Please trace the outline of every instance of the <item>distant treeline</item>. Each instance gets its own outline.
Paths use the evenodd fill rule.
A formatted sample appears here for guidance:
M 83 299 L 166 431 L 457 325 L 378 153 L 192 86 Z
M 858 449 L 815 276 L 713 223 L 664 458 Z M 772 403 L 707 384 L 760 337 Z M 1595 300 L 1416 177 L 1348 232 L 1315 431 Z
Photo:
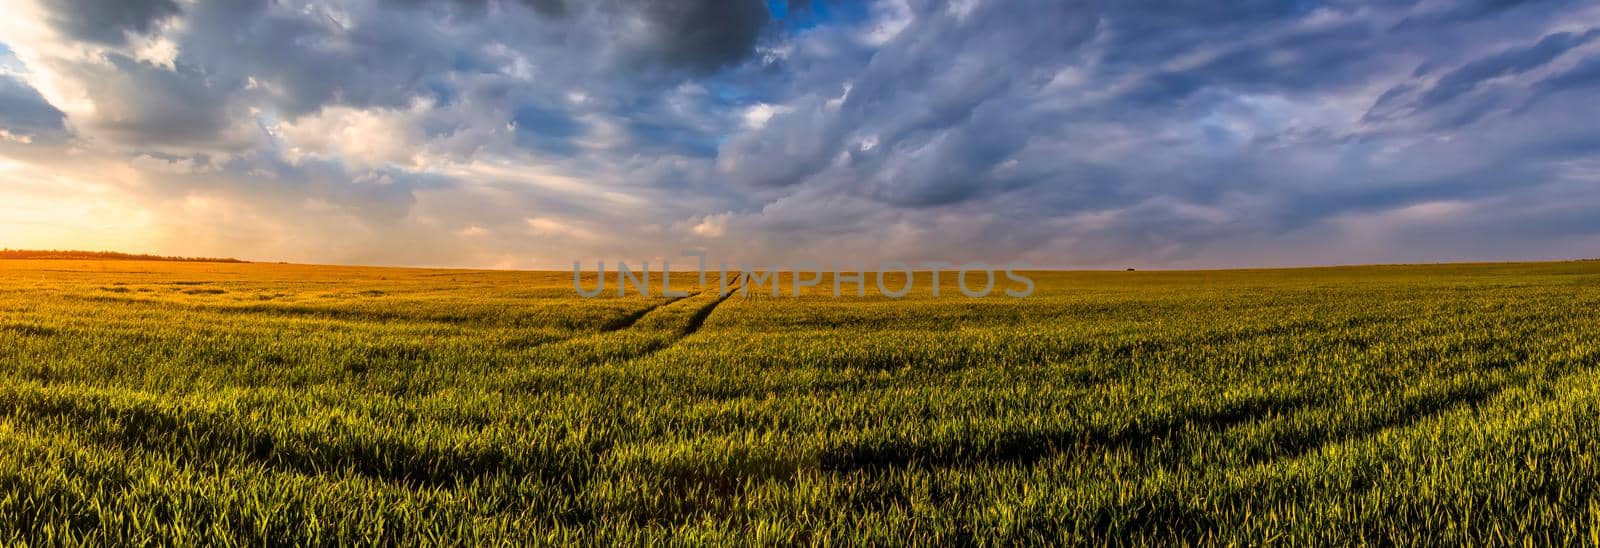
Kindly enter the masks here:
M 17 260 L 60 260 L 64 259 L 77 260 L 122 260 L 145 261 L 195 262 L 240 263 L 248 262 L 237 259 L 229 258 L 175 257 L 102 251 L 40 250 L 22 250 L 0 249 L 0 260 L 10 259 Z

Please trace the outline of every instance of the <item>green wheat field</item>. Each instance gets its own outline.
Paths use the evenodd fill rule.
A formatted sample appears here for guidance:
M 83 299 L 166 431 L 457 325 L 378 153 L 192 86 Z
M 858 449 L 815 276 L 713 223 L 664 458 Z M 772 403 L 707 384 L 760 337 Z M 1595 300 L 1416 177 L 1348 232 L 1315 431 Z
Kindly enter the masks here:
M 1597 544 L 1600 533 L 1600 262 L 1189 272 L 1036 272 L 1032 298 L 963 298 L 949 275 L 938 299 L 924 277 L 910 298 L 833 297 L 830 280 L 800 296 L 719 295 L 687 273 L 673 279 L 690 297 L 577 297 L 569 272 L 474 271 L 128 261 L 10 260 L 0 268 L 0 544 L 614 544 L 846 545 L 1388 543 Z

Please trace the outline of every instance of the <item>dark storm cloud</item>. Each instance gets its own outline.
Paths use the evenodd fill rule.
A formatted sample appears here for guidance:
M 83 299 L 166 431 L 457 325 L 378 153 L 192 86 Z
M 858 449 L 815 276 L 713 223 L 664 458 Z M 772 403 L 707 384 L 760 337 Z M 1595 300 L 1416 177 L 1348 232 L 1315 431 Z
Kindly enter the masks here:
M 537 14 L 562 25 L 589 27 L 613 40 L 626 51 L 627 60 L 640 68 L 661 67 L 686 69 L 696 73 L 705 73 L 736 64 L 749 56 L 770 20 L 768 8 L 762 0 L 610 0 L 570 3 L 565 0 L 385 0 L 390 5 L 412 8 L 445 6 L 460 14 L 483 15 L 495 11 L 499 15 L 517 16 L 516 7 L 525 7 Z
M 24 136 L 30 138 L 44 138 L 65 136 L 66 130 L 64 113 L 52 105 L 32 87 L 17 77 L 0 73 L 0 128 L 13 136 Z
M 736 63 L 749 55 L 769 17 L 766 4 L 760 0 L 629 0 L 621 3 L 627 11 L 637 10 L 646 22 L 645 41 L 637 46 L 635 54 L 670 64 L 701 71 L 709 71 Z
M 45 4 L 50 11 L 48 16 L 51 23 L 74 38 L 108 44 L 121 44 L 126 41 L 128 33 L 140 34 L 149 33 L 160 20 L 181 14 L 182 10 L 175 0 L 45 0 Z

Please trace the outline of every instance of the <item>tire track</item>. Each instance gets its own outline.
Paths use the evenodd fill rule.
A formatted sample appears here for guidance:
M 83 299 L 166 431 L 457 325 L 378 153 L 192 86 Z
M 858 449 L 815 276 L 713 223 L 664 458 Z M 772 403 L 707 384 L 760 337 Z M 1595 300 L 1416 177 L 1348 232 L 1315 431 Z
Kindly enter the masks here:
M 721 295 L 710 304 L 696 311 L 679 335 L 678 340 L 681 340 L 699 331 L 717 307 L 734 295 L 738 291 L 738 287 L 731 288 L 727 293 Z
M 703 290 L 651 308 L 634 318 L 630 318 L 626 325 L 588 335 L 535 347 L 530 355 L 533 360 L 584 367 L 610 363 L 626 363 L 649 356 L 671 347 L 702 329 L 716 308 L 736 293 L 738 288 L 734 287 L 725 295 Z
M 675 297 L 663 302 L 637 311 L 631 312 L 616 320 L 609 322 L 600 329 L 600 332 L 610 332 L 619 331 L 631 328 L 646 316 L 662 308 L 697 295 L 697 294 L 679 297 Z
M 713 312 L 724 302 L 737 293 L 738 287 L 728 289 L 727 293 L 718 296 L 709 303 L 695 310 L 683 325 L 670 336 L 654 344 L 648 346 L 635 355 L 625 359 L 623 363 L 629 363 L 650 357 L 675 346 L 682 341 L 700 331 Z M 702 290 L 691 297 L 695 297 L 708 293 Z

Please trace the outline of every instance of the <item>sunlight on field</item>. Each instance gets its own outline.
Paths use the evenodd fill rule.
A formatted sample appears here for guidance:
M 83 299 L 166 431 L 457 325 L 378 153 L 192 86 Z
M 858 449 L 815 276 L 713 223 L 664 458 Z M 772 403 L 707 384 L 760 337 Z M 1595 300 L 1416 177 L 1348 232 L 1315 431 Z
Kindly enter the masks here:
M 0 530 L 29 538 L 95 543 L 204 543 L 215 534 L 248 544 L 451 541 L 517 545 L 544 540 L 635 541 L 672 534 L 681 542 L 908 542 L 1170 540 L 1264 543 L 1276 541 L 1593 542 L 1600 522 L 1600 371 L 1600 262 L 1205 272 L 1032 273 L 1039 289 L 1031 298 L 963 298 L 948 275 L 940 298 L 924 282 L 906 299 L 832 297 L 832 279 L 795 297 L 755 293 L 722 298 L 684 273 L 673 280 L 689 297 L 576 297 L 570 274 L 117 261 L 0 261 Z

